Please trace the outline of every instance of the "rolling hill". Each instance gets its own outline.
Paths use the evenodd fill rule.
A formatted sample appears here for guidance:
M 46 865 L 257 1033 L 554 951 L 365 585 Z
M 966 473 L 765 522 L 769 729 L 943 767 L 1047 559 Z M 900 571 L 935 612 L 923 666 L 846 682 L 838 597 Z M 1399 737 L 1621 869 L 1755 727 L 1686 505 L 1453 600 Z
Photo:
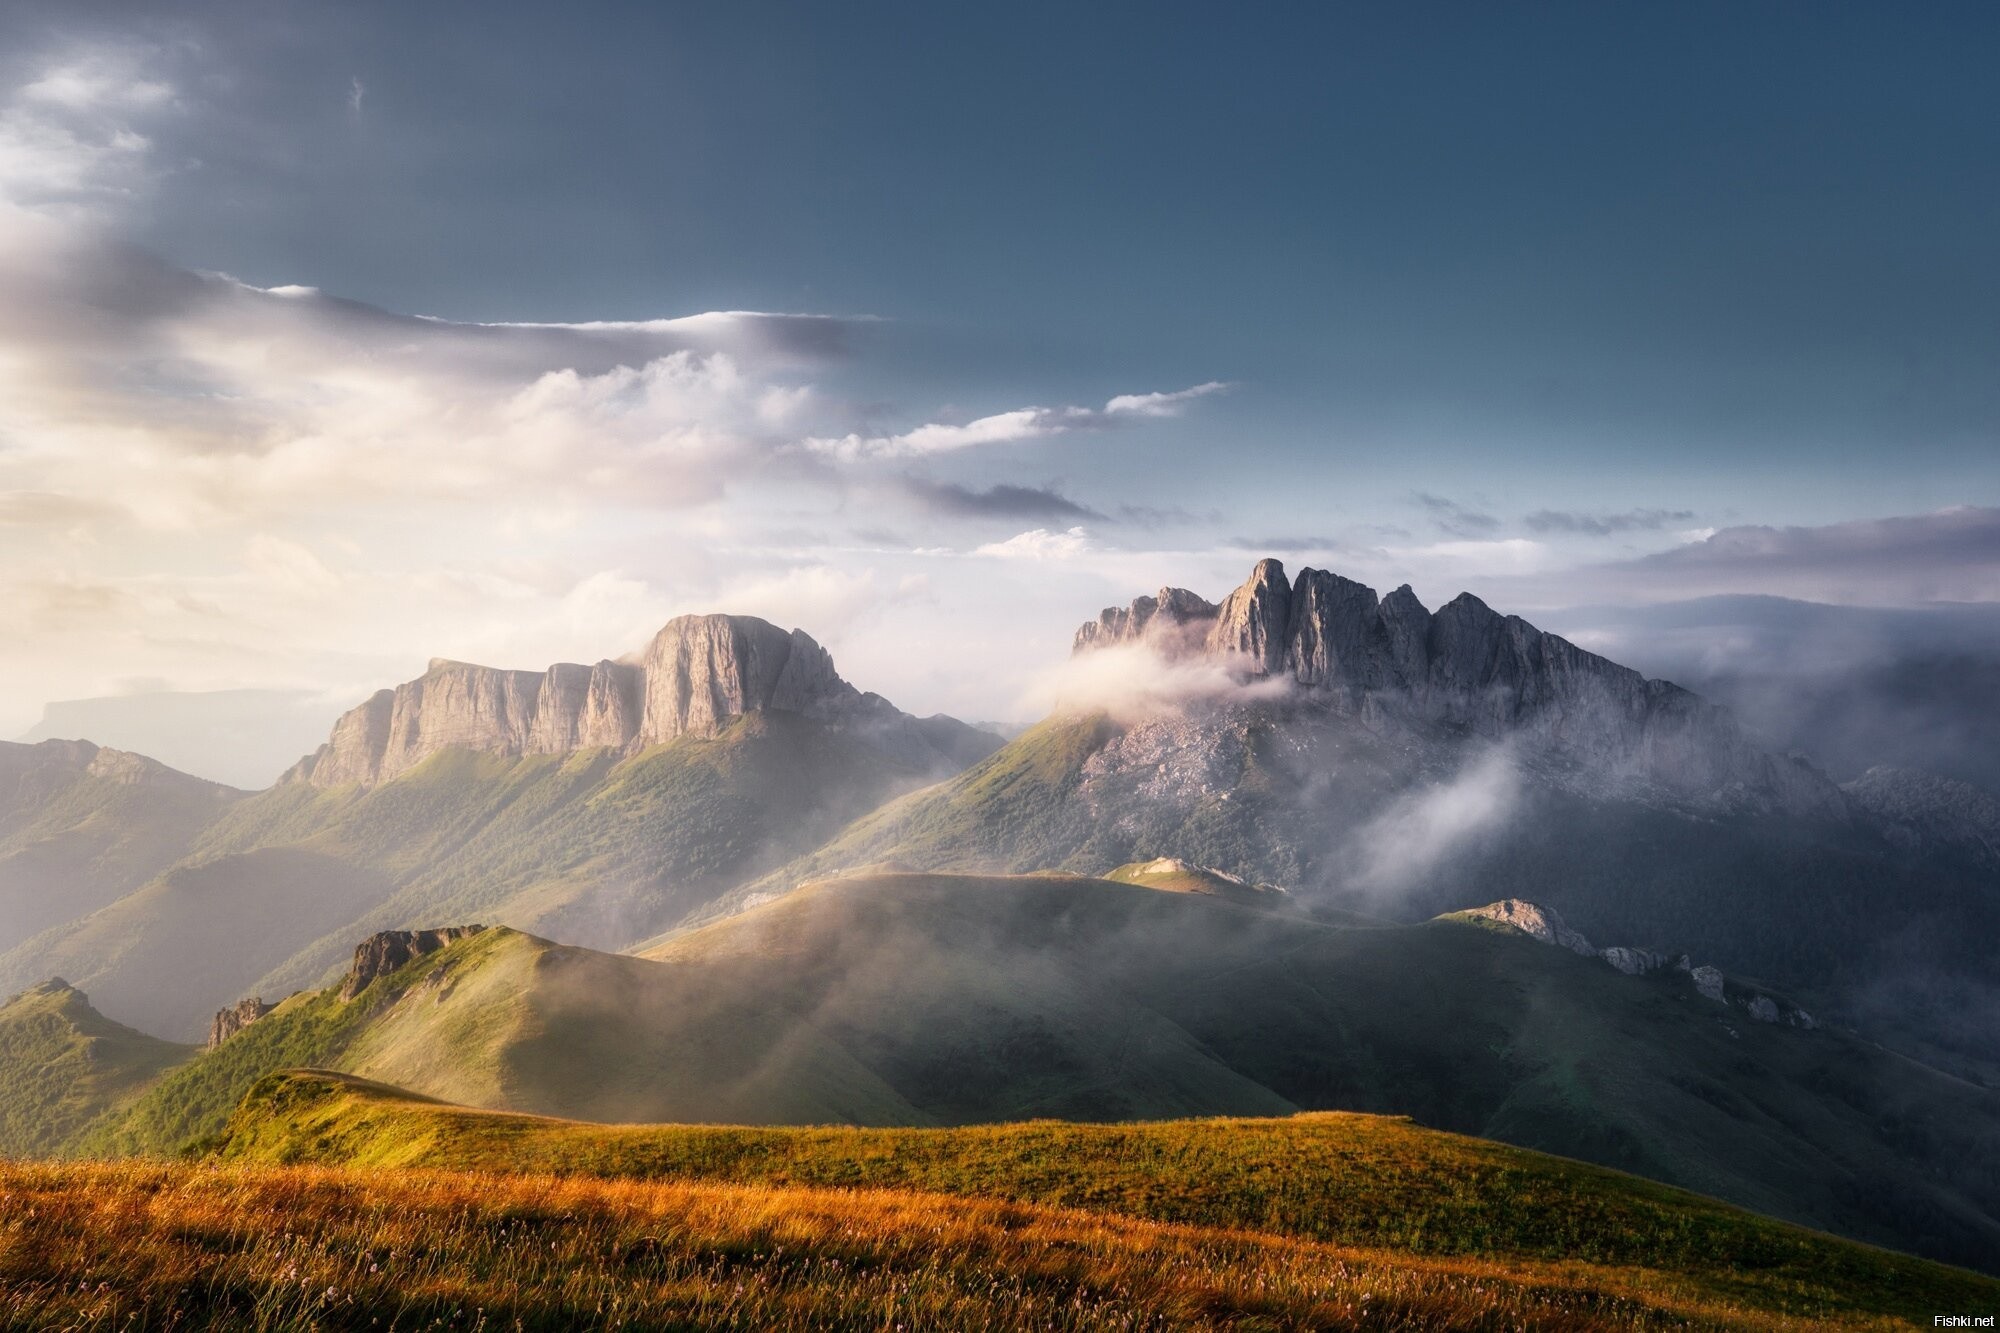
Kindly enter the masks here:
M 1411 1115 L 1418 1123 L 1611 1165 L 1794 1221 L 1959 1262 L 1988 1264 L 2000 1246 L 2000 1106 L 1994 1095 L 1840 1034 L 1753 1021 L 1744 1009 L 1708 999 L 1685 973 L 1633 976 L 1478 918 L 1389 927 L 1337 926 L 1291 911 L 1074 876 L 977 877 L 876 874 L 827 881 L 654 947 L 649 958 L 607 955 L 491 928 L 375 978 L 348 1001 L 332 990 L 297 997 L 162 1081 L 83 1143 L 93 1151 L 169 1152 L 216 1133 L 259 1077 L 284 1068 L 317 1065 L 471 1105 L 603 1121 L 945 1125 L 1055 1117 L 1091 1121 L 1337 1109 Z
M 1947 1309 L 2000 1296 L 2000 1283 L 1779 1223 L 1695 1195 L 1587 1164 L 1418 1127 L 1402 1119 L 1345 1113 L 1100 1125 L 1036 1122 L 942 1130 L 777 1129 L 673 1125 L 609 1126 L 471 1110 L 333 1073 L 294 1071 L 267 1076 L 246 1096 L 208 1156 L 233 1165 L 319 1165 L 399 1172 L 450 1169 L 815 1188 L 918 1191 L 1074 1209 L 1158 1223 L 1260 1233 L 1405 1256 L 1470 1257 L 1489 1263 L 1562 1261 L 1602 1270 L 1646 1270 L 1690 1285 L 1706 1298 L 1823 1319 L 1855 1314 L 1901 1315 L 1930 1303 Z
M 11 997 L 0 1010 L 0 1158 L 45 1156 L 59 1152 L 86 1126 L 134 1099 L 166 1070 L 190 1058 L 192 1048 L 165 1043 L 104 1018 L 90 1004 L 86 996 L 58 979 Z
M 43 931 L 84 916 L 143 884 L 187 854 L 200 833 L 245 793 L 175 771 L 144 757 L 79 741 L 51 740 L 32 745 L 0 743 L 0 954 Z M 54 968 L 28 978 L 0 982 L 0 992 L 46 978 Z

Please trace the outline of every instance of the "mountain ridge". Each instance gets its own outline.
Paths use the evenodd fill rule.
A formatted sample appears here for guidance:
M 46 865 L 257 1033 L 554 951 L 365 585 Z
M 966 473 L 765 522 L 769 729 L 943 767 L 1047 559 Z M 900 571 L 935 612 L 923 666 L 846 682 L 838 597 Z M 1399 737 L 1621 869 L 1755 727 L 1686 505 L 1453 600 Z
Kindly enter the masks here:
M 922 719 L 903 713 L 879 695 L 862 692 L 840 676 L 828 651 L 801 629 L 786 631 L 756 616 L 686 615 L 669 621 L 634 660 L 554 664 L 542 672 L 510 670 L 433 657 L 424 675 L 372 696 L 339 718 L 328 741 L 279 779 L 328 788 L 390 781 L 445 748 L 465 748 L 505 755 L 567 754 L 581 749 L 606 748 L 630 754 L 684 735 L 713 736 L 738 715 L 783 710 L 864 733 L 875 746 L 921 768 L 942 770 L 980 744 L 976 730 L 939 715 Z

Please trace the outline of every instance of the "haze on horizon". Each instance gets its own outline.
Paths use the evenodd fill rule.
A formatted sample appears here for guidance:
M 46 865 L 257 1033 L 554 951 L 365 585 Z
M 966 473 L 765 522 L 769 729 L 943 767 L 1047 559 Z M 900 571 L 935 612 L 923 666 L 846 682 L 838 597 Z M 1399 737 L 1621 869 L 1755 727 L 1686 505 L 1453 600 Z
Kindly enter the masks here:
M 868 7 L 870 22 L 811 6 L 394 7 L 231 2 L 157 10 L 130 4 L 12 3 L 0 9 L 0 607 L 0 737 L 30 728 L 48 701 L 157 691 L 298 690 L 332 711 L 443 656 L 523 668 L 629 652 L 674 613 L 726 609 L 809 629 L 853 680 L 914 712 L 1021 718 L 1078 620 L 1168 582 L 1219 596 L 1264 554 L 1444 601 L 1463 588 L 1644 665 L 1692 598 L 1745 593 L 1944 617 L 1989 652 L 2000 587 L 2000 251 L 2000 91 L 1987 68 L 2000 20 L 1991 7 L 1850 5 L 1800 21 L 1743 6 L 1323 8 L 1225 20 L 1180 6 Z

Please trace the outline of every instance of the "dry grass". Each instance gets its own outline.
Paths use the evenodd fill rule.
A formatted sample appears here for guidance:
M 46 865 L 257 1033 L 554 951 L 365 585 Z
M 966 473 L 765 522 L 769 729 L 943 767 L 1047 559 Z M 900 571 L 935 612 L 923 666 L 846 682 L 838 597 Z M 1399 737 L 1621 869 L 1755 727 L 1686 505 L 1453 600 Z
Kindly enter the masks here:
M 1063 1209 L 894 1191 L 844 1191 L 443 1172 L 367 1173 L 296 1167 L 175 1166 L 127 1163 L 0 1167 L 0 1327 L 37 1330 L 674 1328 L 1073 1329 L 1828 1327 L 1828 1321 L 1736 1308 L 1671 1276 L 1582 1265 L 1415 1257 L 1240 1232 L 1164 1225 Z M 1853 1315 L 1841 1327 L 1886 1327 L 1884 1319 Z

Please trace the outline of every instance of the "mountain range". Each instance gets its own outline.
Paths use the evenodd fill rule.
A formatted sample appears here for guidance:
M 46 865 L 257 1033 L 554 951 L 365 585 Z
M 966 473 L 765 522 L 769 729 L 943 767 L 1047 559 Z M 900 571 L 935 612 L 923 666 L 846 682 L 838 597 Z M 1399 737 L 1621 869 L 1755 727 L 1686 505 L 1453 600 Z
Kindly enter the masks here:
M 1621 1167 L 1798 1221 L 1968 1264 L 2000 1251 L 2000 974 L 1991 925 L 2000 887 L 2000 798 L 1962 780 L 1877 766 L 1842 784 L 1806 758 L 1766 751 L 1729 711 L 1462 596 L 1432 612 L 1414 596 L 1266 560 L 1219 602 L 1173 587 L 1104 611 L 1076 632 L 1059 707 L 1010 741 L 944 717 L 915 718 L 844 680 L 813 638 L 746 616 L 681 617 L 631 657 L 522 673 L 448 661 L 360 703 L 272 788 L 242 793 L 80 741 L 0 747 L 0 888 L 12 933 L 0 945 L 0 1080 L 21 1088 L 13 1124 L 60 1123 L 20 1151 L 171 1152 L 218 1131 L 257 1079 L 287 1067 L 322 1066 L 473 1106 L 591 1119 L 932 1125 L 1051 1116 L 1087 1120 L 1364 1109 Z

